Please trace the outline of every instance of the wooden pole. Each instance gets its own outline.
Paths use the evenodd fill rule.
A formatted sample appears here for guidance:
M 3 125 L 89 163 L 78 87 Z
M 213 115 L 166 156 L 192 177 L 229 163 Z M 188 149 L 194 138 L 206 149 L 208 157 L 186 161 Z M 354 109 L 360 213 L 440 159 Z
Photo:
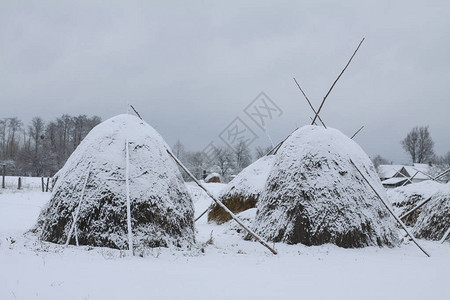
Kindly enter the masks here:
M 21 177 L 18 177 L 18 190 L 20 190 L 22 186 Z
M 395 214 L 389 206 L 383 199 L 371 184 L 368 180 L 359 169 L 354 162 L 350 159 L 350 161 L 355 168 L 362 177 L 366 183 L 367 183 L 384 205 L 387 209 L 389 212 L 403 229 L 411 239 L 426 256 L 430 257 L 430 255 L 422 248 L 414 237 L 408 230 L 405 225 Z
M 449 227 L 440 241 L 440 243 L 444 243 L 445 239 L 446 240 L 450 233 L 450 227 Z
M 353 139 L 364 127 L 364 125 L 362 126 L 354 133 L 350 139 Z
M 288 136 L 279 143 L 266 154 L 266 156 L 273 154 L 277 154 L 276 153 L 285 141 L 299 128 L 296 128 L 295 130 L 291 132 Z
M 130 106 L 136 114 L 141 120 L 143 120 L 141 116 L 134 107 L 134 106 L 130 104 Z
M 85 190 L 90 173 L 91 168 L 92 164 L 90 162 L 88 170 L 82 189 L 80 197 L 79 202 L 74 215 L 73 216 L 73 221 L 70 229 L 68 235 L 65 245 L 65 247 L 67 247 L 69 243 L 76 224 L 79 214 L 84 197 Z
M 44 187 L 44 179 L 45 178 L 41 177 L 41 182 L 42 192 L 45 192 Z
M 5 189 L 6 187 L 6 183 L 5 179 L 6 175 L 6 165 L 4 164 L 1 166 L 3 167 L 2 178 L 2 188 Z
M 322 108 L 324 103 L 331 91 L 334 87 L 337 82 L 340 78 L 349 65 L 355 55 L 359 49 L 365 38 L 363 38 L 356 49 L 348 62 L 337 78 L 334 82 L 329 90 L 325 96 L 315 116 L 311 125 L 314 124 L 314 123 L 320 112 Z
M 450 172 L 450 168 L 446 170 L 440 174 L 435 177 L 434 178 L 433 180 L 435 181 L 441 177 L 445 175 L 449 172 Z
M 303 95 L 307 101 L 310 107 L 314 113 L 315 114 L 317 114 L 316 110 L 315 110 L 307 96 L 300 86 L 296 79 L 294 78 L 293 78 L 296 84 Z M 318 116 L 319 121 L 320 121 L 325 128 L 327 128 L 323 121 L 322 120 L 320 116 Z M 315 123 L 314 121 L 312 125 L 315 125 Z
M 194 221 L 195 222 L 196 222 L 206 213 L 210 210 L 210 207 L 208 207 L 205 211 L 200 214 Z
M 266 242 L 260 237 L 241 222 L 237 216 L 232 212 L 221 202 L 206 189 L 190 172 L 167 148 L 166 150 L 167 152 L 174 160 L 186 173 L 201 189 L 205 191 L 208 196 L 217 204 L 227 212 L 239 225 L 243 228 L 254 238 L 261 244 L 271 251 L 272 253 L 276 255 L 277 253 L 274 249 L 269 246 L 267 242 Z
M 433 198 L 431 197 L 430 197 L 426 199 L 421 202 L 416 206 L 398 218 L 402 219 L 401 220 L 405 218 L 410 215 L 419 208 L 426 204 L 427 203 Z
M 130 255 L 133 255 L 133 239 L 131 221 L 131 212 L 130 195 L 129 174 L 129 142 L 127 138 L 126 143 L 126 179 L 126 195 L 127 215 L 127 221 L 128 239 L 129 249 Z
M 48 177 L 47 176 L 46 185 L 46 192 L 50 191 L 49 190 L 49 182 L 50 178 Z
M 412 184 L 412 181 L 414 178 L 419 172 L 417 170 L 416 172 L 409 180 Z M 405 181 L 401 186 L 403 186 L 407 184 L 408 182 L 409 181 Z

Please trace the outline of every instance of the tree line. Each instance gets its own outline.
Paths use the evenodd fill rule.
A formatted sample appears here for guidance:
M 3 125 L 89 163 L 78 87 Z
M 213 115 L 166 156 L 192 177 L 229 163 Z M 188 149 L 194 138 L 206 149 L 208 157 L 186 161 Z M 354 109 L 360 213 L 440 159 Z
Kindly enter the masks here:
M 219 174 L 226 183 L 230 180 L 243 169 L 264 155 L 271 150 L 271 147 L 256 147 L 253 153 L 247 144 L 243 141 L 238 142 L 233 149 L 225 146 L 216 146 L 211 153 L 207 154 L 201 151 L 188 151 L 180 140 L 179 140 L 173 145 L 172 150 L 174 154 L 190 171 L 197 179 L 202 179 L 206 173 L 206 174 L 214 172 Z M 188 176 L 182 171 L 183 176 L 185 180 L 190 180 Z
M 53 176 L 65 163 L 68 158 L 92 128 L 101 122 L 101 118 L 97 116 L 89 117 L 85 115 L 73 116 L 65 114 L 60 117 L 50 122 L 46 122 L 40 117 L 34 117 L 26 127 L 17 117 L 0 119 L 0 163 L 5 164 L 7 168 L 7 174 L 11 175 L 30 176 Z

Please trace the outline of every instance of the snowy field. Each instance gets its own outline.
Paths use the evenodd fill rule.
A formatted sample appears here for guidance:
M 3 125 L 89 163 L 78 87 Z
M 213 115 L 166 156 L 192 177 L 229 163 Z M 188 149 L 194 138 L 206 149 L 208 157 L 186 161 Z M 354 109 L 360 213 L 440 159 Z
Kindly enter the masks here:
M 450 299 L 450 243 L 440 244 L 436 242 L 420 241 L 433 257 L 428 258 L 412 243 L 396 248 L 384 248 L 344 249 L 329 245 L 310 247 L 295 245 L 274 244 L 280 255 L 273 255 L 258 243 L 243 240 L 235 230 L 232 221 L 220 226 L 207 224 L 205 215 L 197 223 L 199 249 L 192 252 L 171 252 L 166 249 L 156 249 L 147 257 L 127 257 L 121 251 L 104 248 L 78 247 L 70 246 L 66 249 L 59 245 L 39 242 L 32 234 L 24 234 L 35 222 L 40 210 L 51 194 L 27 190 L 0 190 L 0 299 L 192 299 L 416 299 Z M 194 196 L 196 216 L 209 206 L 210 200 L 196 187 L 189 185 L 189 189 Z M 208 184 L 214 193 L 218 193 L 223 184 Z

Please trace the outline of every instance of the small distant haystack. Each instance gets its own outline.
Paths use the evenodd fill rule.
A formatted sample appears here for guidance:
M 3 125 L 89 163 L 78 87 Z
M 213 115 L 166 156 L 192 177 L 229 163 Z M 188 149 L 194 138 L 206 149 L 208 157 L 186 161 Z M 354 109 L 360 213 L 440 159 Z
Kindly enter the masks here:
M 225 188 L 221 193 L 218 199 L 229 208 L 232 212 L 236 214 L 245 210 L 256 207 L 256 204 L 263 190 L 269 173 L 274 161 L 275 157 L 274 155 L 270 155 L 261 158 L 241 171 Z M 224 211 L 221 207 L 214 203 L 208 215 L 208 221 L 214 221 L 220 224 L 230 220 L 231 218 L 229 214 Z
M 401 216 L 412 209 L 417 205 L 423 201 L 427 199 L 441 190 L 446 185 L 431 180 L 427 180 L 419 183 L 415 183 L 392 189 L 389 189 L 387 192 L 388 198 L 392 204 L 394 210 L 397 215 Z M 408 226 L 412 226 L 416 223 L 417 219 L 423 208 L 423 206 L 401 220 Z
M 210 174 L 205 178 L 205 182 L 208 183 L 221 183 L 221 176 L 217 173 L 212 173 Z
M 445 233 L 450 227 L 450 183 L 444 185 L 440 190 L 431 196 L 431 200 L 423 206 L 421 211 L 413 228 L 413 234 L 417 237 L 432 240 L 441 240 Z M 446 241 L 449 242 L 450 238 L 447 238 Z
M 381 196 L 385 198 L 385 193 L 372 163 L 364 151 L 353 141 L 336 129 L 313 126 L 306 126 L 299 129 L 290 136 L 279 149 L 276 160 L 267 180 L 266 187 L 257 205 L 258 210 L 254 225 L 256 232 L 270 241 L 292 244 L 317 245 L 331 243 L 344 248 L 351 248 L 377 245 L 381 246 L 385 245 L 390 246 L 398 245 L 401 239 L 394 220 L 385 207 L 351 163 L 350 158 L 364 174 Z
M 127 230 L 126 146 L 128 142 L 129 156 L 129 192 L 131 207 L 131 220 L 134 248 L 163 247 L 190 247 L 195 243 L 193 218 L 194 214 L 192 201 L 175 163 L 166 151 L 168 147 L 161 136 L 148 124 L 133 116 L 127 115 L 119 115 L 100 124 L 91 131 L 73 153 L 58 174 L 58 179 L 47 207 L 41 213 L 35 231 L 39 233 L 42 240 L 62 244 L 66 242 L 77 208 L 80 207 L 75 229 L 80 245 L 100 246 L 121 249 L 128 249 Z M 75 244 L 74 233 L 70 243 Z

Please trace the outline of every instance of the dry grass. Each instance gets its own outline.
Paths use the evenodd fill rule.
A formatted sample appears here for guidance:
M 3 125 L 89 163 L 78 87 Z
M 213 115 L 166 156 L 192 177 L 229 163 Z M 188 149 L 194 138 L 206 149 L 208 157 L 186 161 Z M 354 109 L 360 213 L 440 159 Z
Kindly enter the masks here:
M 256 207 L 257 197 L 253 195 L 245 197 L 240 195 L 235 195 L 227 197 L 226 194 L 221 200 L 224 205 L 234 213 L 236 214 L 245 210 Z M 211 209 L 208 215 L 208 221 L 214 221 L 220 224 L 231 220 L 231 216 L 222 208 L 218 205 L 214 204 Z

